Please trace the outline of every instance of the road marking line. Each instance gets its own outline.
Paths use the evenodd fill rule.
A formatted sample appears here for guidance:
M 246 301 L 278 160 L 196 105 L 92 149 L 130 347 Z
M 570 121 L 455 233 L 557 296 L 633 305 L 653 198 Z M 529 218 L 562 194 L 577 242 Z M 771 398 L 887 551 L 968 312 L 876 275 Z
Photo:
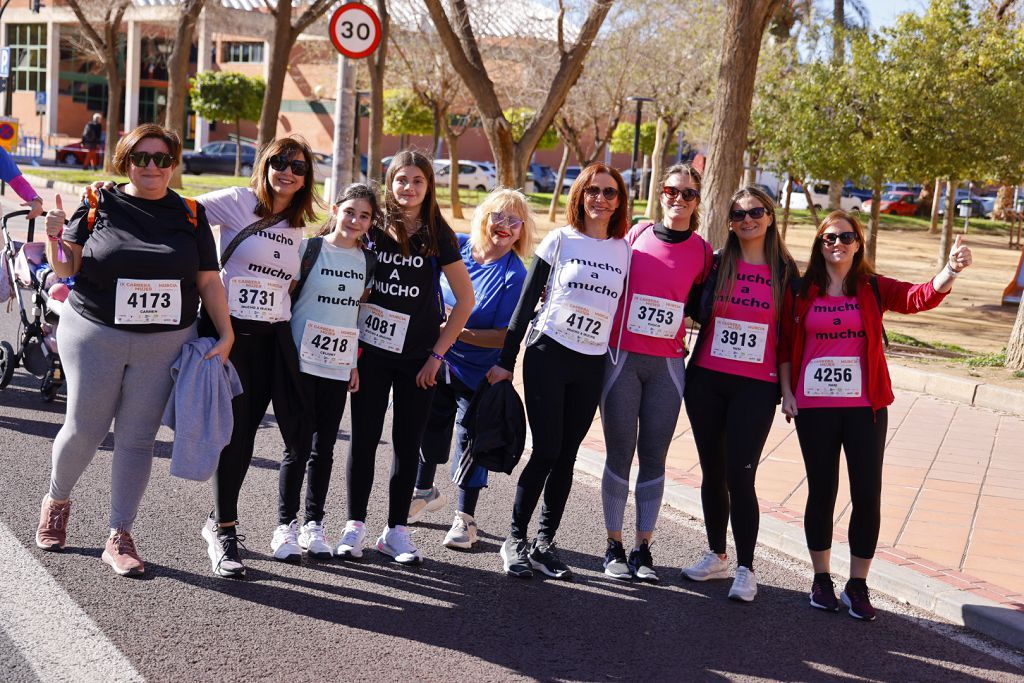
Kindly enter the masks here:
M 94 622 L 18 540 L 4 523 L 0 522 L 0 557 L 4 557 L 4 570 L 0 574 L 0 630 L 4 631 L 41 681 L 145 681 L 143 677 Z

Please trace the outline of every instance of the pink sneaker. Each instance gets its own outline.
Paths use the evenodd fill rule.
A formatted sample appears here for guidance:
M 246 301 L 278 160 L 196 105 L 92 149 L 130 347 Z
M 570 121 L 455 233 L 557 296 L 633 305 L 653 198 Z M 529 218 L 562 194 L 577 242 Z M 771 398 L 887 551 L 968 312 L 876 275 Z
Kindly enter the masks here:
M 117 574 L 123 576 L 137 576 L 144 574 L 144 566 L 139 556 L 132 538 L 129 532 L 119 528 L 107 541 L 102 557 L 103 561 L 110 565 Z
M 55 503 L 47 495 L 43 498 L 41 507 L 40 518 L 35 537 L 36 545 L 43 550 L 56 551 L 63 550 L 66 542 L 66 530 L 70 512 L 71 502 Z

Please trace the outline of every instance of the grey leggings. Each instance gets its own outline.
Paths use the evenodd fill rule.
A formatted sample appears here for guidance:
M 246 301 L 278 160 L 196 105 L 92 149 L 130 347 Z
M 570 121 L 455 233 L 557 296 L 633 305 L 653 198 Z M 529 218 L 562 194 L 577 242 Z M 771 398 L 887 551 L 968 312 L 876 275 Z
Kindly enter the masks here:
M 184 344 L 196 337 L 195 326 L 167 332 L 141 333 L 116 329 L 87 320 L 69 304 L 65 308 L 56 334 L 67 382 L 67 408 L 65 422 L 54 441 L 49 495 L 52 499 L 63 500 L 70 498 L 72 490 L 109 431 L 112 420 L 116 420 L 112 471 L 110 528 L 131 529 L 150 476 L 155 438 L 172 386 L 169 370 Z
M 602 498 L 606 530 L 621 532 L 629 484 L 629 475 L 634 453 L 638 455 L 639 469 L 636 486 L 636 532 L 648 533 L 654 530 L 661 504 L 664 488 L 665 461 L 681 407 L 684 387 L 684 359 L 661 357 L 621 351 L 617 365 L 606 359 L 605 379 L 600 404 L 607 456 L 602 482 Z

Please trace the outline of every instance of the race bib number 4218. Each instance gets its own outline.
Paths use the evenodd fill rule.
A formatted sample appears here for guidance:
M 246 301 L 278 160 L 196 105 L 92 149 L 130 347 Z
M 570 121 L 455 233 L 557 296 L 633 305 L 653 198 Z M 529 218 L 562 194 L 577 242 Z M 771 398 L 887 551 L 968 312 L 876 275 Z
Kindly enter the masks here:
M 359 333 L 357 329 L 329 325 L 312 320 L 307 320 L 300 343 L 300 358 L 310 363 L 336 368 L 351 368 L 356 366 Z

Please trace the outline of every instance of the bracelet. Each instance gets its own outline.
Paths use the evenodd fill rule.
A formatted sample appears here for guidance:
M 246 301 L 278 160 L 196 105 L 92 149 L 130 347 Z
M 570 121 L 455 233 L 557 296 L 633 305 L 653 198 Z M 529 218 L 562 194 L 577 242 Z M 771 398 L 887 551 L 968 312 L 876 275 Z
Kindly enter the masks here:
M 952 268 L 947 261 L 944 269 L 948 276 L 952 278 L 956 278 L 961 273 L 952 269 Z
M 433 358 L 443 363 L 446 363 L 444 356 L 437 353 L 432 350 L 431 349 L 430 356 Z

